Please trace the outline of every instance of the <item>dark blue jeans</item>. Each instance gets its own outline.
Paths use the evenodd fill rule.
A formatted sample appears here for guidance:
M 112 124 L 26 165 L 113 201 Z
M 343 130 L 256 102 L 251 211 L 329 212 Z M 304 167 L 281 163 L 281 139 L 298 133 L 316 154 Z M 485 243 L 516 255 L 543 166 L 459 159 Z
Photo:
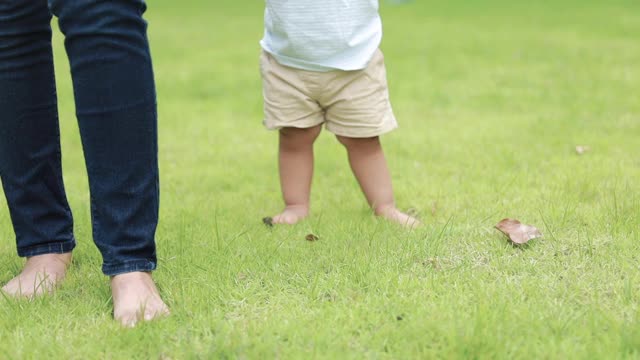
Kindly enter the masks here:
M 58 115 L 51 40 L 51 14 L 58 17 L 71 67 L 77 115 L 89 180 L 91 197 L 91 212 L 94 241 L 104 257 L 103 271 L 107 276 L 136 271 L 150 271 L 156 268 L 155 233 L 158 219 L 159 185 L 157 154 L 157 113 L 155 88 L 145 22 L 142 17 L 146 7 L 143 0 L 0 0 L 0 174 L 16 236 L 18 255 L 26 257 L 44 254 L 71 252 L 75 246 L 72 215 L 66 197 L 62 178 Z

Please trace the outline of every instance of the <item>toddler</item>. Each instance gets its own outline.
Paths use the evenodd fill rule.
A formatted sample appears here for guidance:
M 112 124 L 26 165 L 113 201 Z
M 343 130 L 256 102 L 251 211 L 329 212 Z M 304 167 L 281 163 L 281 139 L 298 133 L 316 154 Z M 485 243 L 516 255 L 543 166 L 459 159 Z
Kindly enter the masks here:
M 266 0 L 264 37 L 261 42 L 262 52 L 260 66 L 263 83 L 265 125 L 268 130 L 279 130 L 279 167 L 281 187 L 285 204 L 284 210 L 269 220 L 275 224 L 293 224 L 305 218 L 309 213 L 310 192 L 314 163 L 313 145 L 323 125 L 346 147 L 351 168 L 368 202 L 375 214 L 408 227 L 420 225 L 415 218 L 397 209 L 394 201 L 391 178 L 380 142 L 379 136 L 394 129 L 397 125 L 389 100 L 383 54 L 379 49 L 382 36 L 382 27 L 378 0 Z

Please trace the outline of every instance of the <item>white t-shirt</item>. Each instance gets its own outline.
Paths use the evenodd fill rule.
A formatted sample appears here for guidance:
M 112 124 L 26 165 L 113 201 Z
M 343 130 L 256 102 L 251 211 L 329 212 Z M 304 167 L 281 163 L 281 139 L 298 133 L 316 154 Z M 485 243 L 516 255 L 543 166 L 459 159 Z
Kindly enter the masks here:
M 365 68 L 379 46 L 382 38 L 382 27 L 378 0 L 266 0 L 264 39 L 260 42 L 263 49 L 269 53 L 282 65 L 311 71 L 356 70 Z

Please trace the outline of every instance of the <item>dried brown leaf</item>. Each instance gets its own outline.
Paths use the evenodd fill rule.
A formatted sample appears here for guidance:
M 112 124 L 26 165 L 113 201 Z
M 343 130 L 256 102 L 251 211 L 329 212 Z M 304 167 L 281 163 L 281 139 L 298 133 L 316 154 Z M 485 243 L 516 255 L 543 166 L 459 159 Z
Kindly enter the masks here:
M 243 281 L 247 279 L 248 277 L 249 276 L 245 273 L 241 272 L 239 272 L 236 277 L 237 280 L 239 281 Z
M 500 221 L 495 227 L 503 233 L 508 236 L 509 240 L 516 244 L 524 244 L 533 239 L 538 238 L 542 236 L 541 232 L 535 227 L 531 225 L 522 224 L 519 220 L 512 219 L 507 218 Z
M 438 201 L 434 201 L 432 204 L 431 209 L 431 215 L 434 216 L 435 216 L 439 209 L 439 205 Z
M 431 257 L 424 261 L 423 260 L 423 265 L 425 266 L 429 266 L 436 270 L 440 270 L 441 266 L 440 267 L 440 262 L 438 258 Z
M 265 225 L 269 227 L 273 227 L 274 226 L 273 221 L 274 220 L 270 217 L 266 217 L 262 219 L 262 221 Z

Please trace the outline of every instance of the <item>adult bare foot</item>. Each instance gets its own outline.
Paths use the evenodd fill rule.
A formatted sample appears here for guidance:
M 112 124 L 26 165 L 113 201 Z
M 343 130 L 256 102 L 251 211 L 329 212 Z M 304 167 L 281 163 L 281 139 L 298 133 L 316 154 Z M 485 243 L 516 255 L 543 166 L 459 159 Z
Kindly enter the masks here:
M 47 293 L 51 293 L 64 278 L 68 267 L 72 259 L 72 253 L 65 253 L 63 254 L 46 254 L 29 257 L 26 262 L 21 273 L 6 284 L 1 290 L 9 296 L 20 298 L 30 298 Z
M 272 218 L 272 224 L 285 224 L 292 225 L 302 220 L 308 216 L 309 210 L 308 206 L 300 205 L 293 205 L 289 206 L 286 206 L 284 210 L 279 214 Z
M 409 229 L 414 229 L 422 225 L 422 224 L 418 219 L 399 210 L 393 206 L 387 206 L 389 207 L 379 208 L 375 211 L 376 215 L 387 219 L 391 221 L 399 224 Z
M 167 306 L 162 300 L 150 273 L 146 272 L 133 272 L 112 276 L 111 281 L 112 294 L 114 309 L 114 318 L 126 327 L 134 327 L 139 321 L 149 321 L 159 317 L 167 316 L 170 312 Z

